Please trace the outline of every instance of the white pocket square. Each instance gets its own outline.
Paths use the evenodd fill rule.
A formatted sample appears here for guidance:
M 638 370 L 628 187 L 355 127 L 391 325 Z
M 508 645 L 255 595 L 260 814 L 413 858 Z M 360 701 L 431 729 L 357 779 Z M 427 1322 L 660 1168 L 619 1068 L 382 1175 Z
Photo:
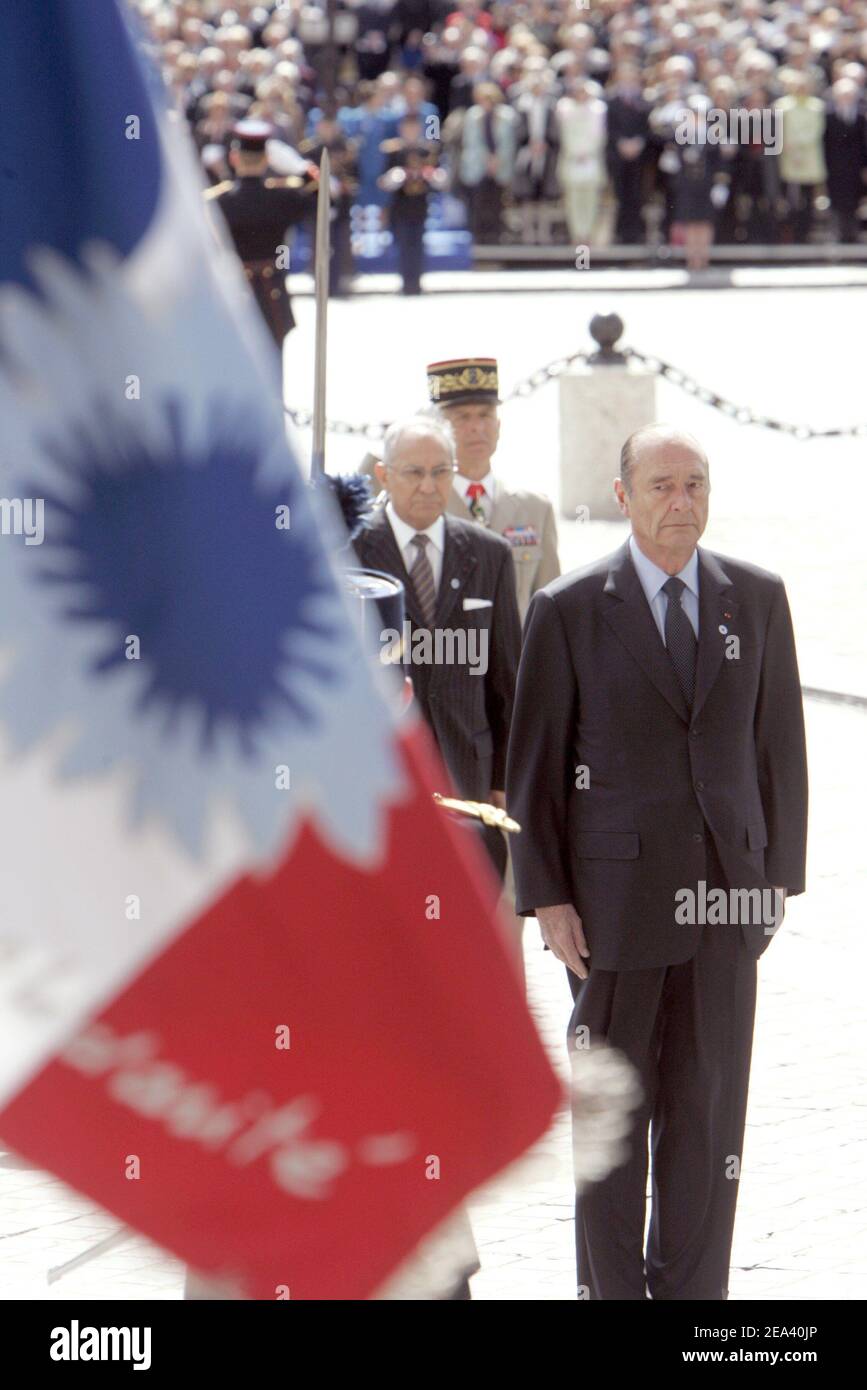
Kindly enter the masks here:
M 463 602 L 463 610 L 467 611 L 492 607 L 492 600 L 481 598 L 464 597 Z

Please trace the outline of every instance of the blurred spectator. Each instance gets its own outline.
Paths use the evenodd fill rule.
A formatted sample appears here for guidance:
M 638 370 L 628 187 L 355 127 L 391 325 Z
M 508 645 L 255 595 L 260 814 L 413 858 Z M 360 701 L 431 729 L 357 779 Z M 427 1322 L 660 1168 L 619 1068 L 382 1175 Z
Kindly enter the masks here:
M 329 282 L 329 295 L 342 298 L 347 294 L 353 269 L 351 241 L 351 208 L 357 188 L 356 164 L 354 148 L 344 135 L 335 114 L 322 115 L 311 138 L 302 142 L 299 148 L 301 154 L 315 165 L 319 166 L 323 149 L 328 148 L 331 165 L 331 248 Z
M 397 137 L 405 115 L 420 114 L 428 141 L 442 121 L 440 159 L 454 191 L 466 194 L 474 228 L 492 240 L 506 202 L 517 200 L 524 239 L 541 242 L 586 227 L 594 194 L 597 207 L 608 187 L 616 208 L 615 240 L 631 246 L 669 234 L 687 173 L 672 131 L 691 96 L 709 97 L 713 112 L 776 110 L 784 131 L 782 152 L 770 154 L 754 123 L 717 146 L 730 197 L 714 209 L 715 239 L 725 242 L 799 241 L 817 234 L 856 237 L 862 174 L 867 37 L 867 0 L 594 0 L 592 7 L 584 0 L 337 0 L 334 63 L 325 0 L 127 0 L 140 12 L 150 51 L 163 72 L 171 105 L 189 121 L 210 177 L 224 177 L 226 137 L 233 123 L 247 114 L 267 119 L 287 145 L 315 135 L 327 101 L 335 97 L 341 138 L 353 145 L 360 165 L 356 198 L 365 209 L 383 203 L 381 143 Z M 603 184 L 581 171 L 581 151 L 600 95 L 606 106 L 607 142 Z M 481 111 L 475 93 L 481 83 L 497 90 Z M 573 144 L 569 159 L 557 144 L 568 126 Z M 855 83 L 859 116 L 852 118 L 852 87 Z M 602 88 L 587 97 L 587 80 Z M 823 216 L 829 199 L 833 218 Z
M 404 81 L 401 93 L 394 102 L 392 109 L 395 135 L 399 122 L 406 116 L 415 116 L 421 121 L 424 139 L 440 139 L 440 119 L 437 107 L 427 98 L 425 81 L 420 77 L 411 75 Z
M 239 119 L 240 113 L 229 94 L 224 92 L 213 92 L 199 104 L 203 114 L 195 127 L 194 136 L 205 171 L 214 184 L 229 176 L 228 150 L 231 133 Z
M 358 200 L 362 207 L 383 206 L 386 198 L 378 180 L 387 167 L 381 144 L 392 134 L 393 116 L 389 103 L 389 85 L 380 81 L 359 84 L 359 105 L 354 108 L 340 108 L 339 119 L 342 130 L 357 150 L 358 186 Z
M 467 23 L 474 29 L 479 29 L 488 31 L 492 30 L 492 19 L 479 0 L 459 0 L 458 8 L 446 17 L 446 24 L 456 24 Z
M 675 155 L 677 166 L 672 165 L 673 223 L 682 236 L 688 271 L 700 271 L 707 267 L 713 236 L 715 214 L 728 198 L 727 176 L 722 169 L 722 158 L 719 145 L 707 142 L 707 117 L 710 103 L 707 97 L 694 93 L 687 102 L 689 129 L 688 138 L 678 145 Z
M 617 209 L 615 235 L 618 242 L 625 244 L 639 244 L 645 240 L 641 216 L 642 204 L 642 168 L 650 134 L 649 123 L 649 106 L 642 96 L 639 68 L 625 64 L 616 74 L 607 108 L 607 158 Z
M 736 83 L 731 77 L 720 75 L 711 80 L 708 88 L 711 108 L 716 112 L 724 115 L 727 137 L 719 143 L 720 161 L 720 171 L 726 175 L 727 195 L 715 209 L 714 226 L 714 239 L 716 243 L 731 244 L 738 240 L 737 214 L 739 206 L 737 202 L 738 157 L 742 146 L 735 132 L 739 106 Z
M 539 57 L 528 61 L 522 92 L 515 94 L 514 107 L 517 113 L 515 170 L 513 182 L 513 194 L 521 209 L 522 239 L 525 243 L 541 245 L 551 243 L 550 217 L 546 217 L 546 205 L 559 199 L 560 189 L 557 177 L 557 163 L 559 135 L 552 75 L 543 58 Z
M 398 137 L 384 143 L 383 150 L 391 165 L 379 182 L 389 199 L 388 222 L 397 247 L 403 294 L 414 295 L 421 293 L 421 275 L 423 267 L 423 237 L 428 208 L 429 195 L 443 186 L 446 176 L 437 166 L 437 149 L 435 143 L 424 140 L 422 121 L 418 115 L 405 115 L 400 122 Z
M 474 88 L 486 78 L 487 56 L 483 49 L 471 46 L 464 50 L 460 57 L 460 70 L 450 83 L 448 97 L 448 111 L 466 109 L 472 104 Z
M 569 84 L 569 94 L 560 99 L 557 109 L 559 136 L 558 178 L 562 188 L 568 228 L 573 245 L 592 245 L 597 220 L 600 194 L 606 178 L 605 164 L 607 144 L 607 107 L 601 98 L 599 85 L 584 77 L 578 77 Z
M 355 48 L 359 80 L 367 82 L 372 81 L 379 77 L 389 65 L 390 51 L 389 34 L 396 10 L 393 0 L 361 0 L 355 11 L 358 22 L 358 34 Z
M 460 182 L 467 191 L 470 227 L 475 242 L 486 244 L 498 244 L 501 238 L 503 191 L 511 185 L 515 170 L 518 117 L 513 108 L 505 103 L 502 93 L 496 84 L 488 82 L 475 87 L 474 103 L 465 114 L 462 133 L 460 163 Z
M 782 147 L 780 155 L 780 170 L 787 206 L 786 225 L 787 239 L 800 244 L 808 242 L 812 228 L 816 193 L 826 177 L 823 141 L 825 124 L 825 109 L 821 100 L 811 93 L 811 79 L 805 72 L 791 70 L 787 78 L 788 92 L 775 104 L 782 122 Z
M 750 138 L 740 141 L 734 179 L 733 200 L 737 206 L 739 227 L 745 241 L 768 245 L 776 243 L 779 239 L 781 220 L 787 208 L 782 192 L 779 156 L 770 154 L 757 122 L 749 132 Z M 770 109 L 768 93 L 762 86 L 747 88 L 742 105 L 746 111 L 765 111 Z
M 460 30 L 453 26 L 438 33 L 427 32 L 424 36 L 422 47 L 423 59 L 420 71 L 427 81 L 430 97 L 437 108 L 443 121 L 447 118 L 450 108 L 449 94 L 452 81 L 459 73 L 461 56 L 465 49 Z
M 860 93 L 857 83 L 849 78 L 842 78 L 833 84 L 825 119 L 824 149 L 827 172 L 828 195 L 837 221 L 838 239 L 842 242 L 855 242 L 859 236 L 858 209 L 864 191 L 864 172 L 867 165 L 867 134 L 865 130 L 865 118 L 859 102 Z
M 266 121 L 274 127 L 276 136 L 296 148 L 304 135 L 304 113 L 291 84 L 283 78 L 269 77 L 259 82 L 256 88 L 254 101 L 249 110 L 250 117 Z

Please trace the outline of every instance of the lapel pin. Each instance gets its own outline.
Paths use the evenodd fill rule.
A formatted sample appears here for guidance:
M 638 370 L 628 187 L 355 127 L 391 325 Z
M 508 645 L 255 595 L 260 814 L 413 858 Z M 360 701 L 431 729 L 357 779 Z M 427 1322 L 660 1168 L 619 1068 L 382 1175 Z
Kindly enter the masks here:
M 451 587 L 456 590 L 460 585 L 460 581 L 457 577 L 453 577 L 451 581 Z
M 728 629 L 726 625 L 720 624 L 718 629 L 719 633 L 723 635 L 728 635 Z
M 729 620 L 732 618 L 732 614 L 730 612 L 726 611 L 722 614 L 724 618 Z

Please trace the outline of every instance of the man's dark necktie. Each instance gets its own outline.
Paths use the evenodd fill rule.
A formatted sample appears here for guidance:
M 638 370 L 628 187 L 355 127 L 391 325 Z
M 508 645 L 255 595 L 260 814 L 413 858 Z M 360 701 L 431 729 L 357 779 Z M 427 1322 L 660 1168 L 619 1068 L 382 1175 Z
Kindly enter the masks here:
M 411 543 L 417 548 L 418 553 L 411 570 L 410 577 L 426 626 L 430 628 L 434 622 L 436 602 L 436 589 L 432 567 L 426 553 L 430 538 L 421 532 L 412 537 Z
M 494 116 L 492 111 L 488 111 L 484 113 L 483 124 L 485 138 L 487 149 L 492 153 L 496 153 L 496 141 L 494 123 Z
M 698 642 L 691 623 L 682 606 L 681 597 L 686 586 L 680 578 L 670 577 L 662 587 L 668 598 L 664 627 L 666 648 L 674 666 L 678 681 L 687 704 L 691 709 L 694 696 Z

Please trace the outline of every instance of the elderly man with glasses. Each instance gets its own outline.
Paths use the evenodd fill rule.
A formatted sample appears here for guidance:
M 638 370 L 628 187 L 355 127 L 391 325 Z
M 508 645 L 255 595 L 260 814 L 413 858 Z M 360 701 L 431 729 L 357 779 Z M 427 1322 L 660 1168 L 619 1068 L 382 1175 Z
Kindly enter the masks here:
M 520 626 L 510 545 L 500 537 L 472 523 L 446 514 L 456 467 L 454 438 L 447 423 L 423 416 L 393 425 L 386 434 L 383 461 L 376 464 L 376 476 L 388 495 L 387 505 L 378 509 L 353 544 L 360 564 L 397 576 L 405 584 L 409 639 L 404 654 L 420 709 L 430 727 L 459 796 L 504 806 L 505 764 L 520 647 Z M 500 830 L 484 828 L 485 845 L 501 878 L 506 865 L 506 848 Z

